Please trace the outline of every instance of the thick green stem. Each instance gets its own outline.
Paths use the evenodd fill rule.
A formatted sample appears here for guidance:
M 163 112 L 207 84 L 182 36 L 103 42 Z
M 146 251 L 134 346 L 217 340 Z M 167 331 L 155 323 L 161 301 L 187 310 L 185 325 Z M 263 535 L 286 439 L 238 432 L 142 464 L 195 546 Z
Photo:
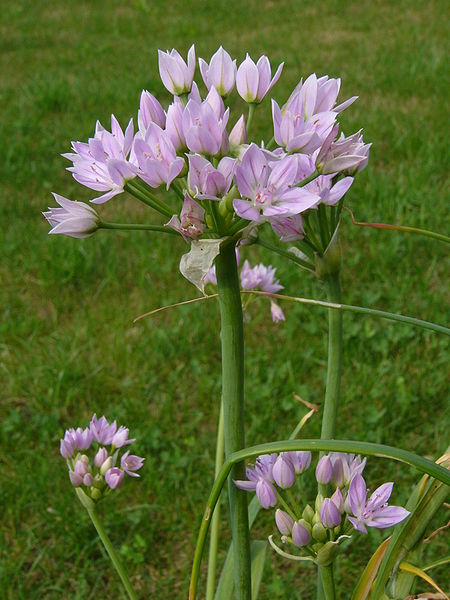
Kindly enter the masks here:
M 220 503 L 217 503 L 211 521 L 211 528 L 209 552 L 208 570 L 206 596 L 206 600 L 214 600 L 215 593 L 216 573 L 217 557 L 220 526 Z M 224 434 L 223 411 L 223 402 L 221 402 L 217 434 L 215 465 L 215 478 L 217 477 L 223 465 L 224 457 Z
M 326 388 L 321 434 L 321 439 L 334 439 L 336 430 L 337 412 L 339 398 L 341 374 L 342 352 L 342 312 L 329 309 L 328 366 Z M 326 276 L 325 281 L 325 285 L 327 293 L 328 302 L 340 304 L 341 300 L 341 293 L 339 277 L 339 273 L 334 273 Z
M 336 598 L 334 580 L 333 569 L 333 565 L 327 565 L 329 566 L 320 567 L 320 580 L 322 587 L 323 592 L 323 596 L 325 600 L 335 600 Z
M 245 447 L 244 428 L 244 346 L 242 309 L 235 249 L 233 243 L 222 247 L 216 259 L 216 268 L 221 318 L 222 372 L 222 395 L 224 411 L 224 429 L 225 453 L 227 457 L 234 452 Z M 232 481 L 245 479 L 245 468 L 244 461 L 233 465 L 228 482 L 229 499 L 234 553 L 235 596 L 239 600 L 251 600 L 251 569 L 248 519 L 247 496 L 245 491 L 239 490 Z
M 329 308 L 328 360 L 326 388 L 321 433 L 321 439 L 334 439 L 336 432 L 337 413 L 339 400 L 342 363 L 342 313 Z M 318 590 L 322 584 L 325 600 L 335 600 L 332 566 L 319 567 Z M 328 302 L 341 303 L 341 293 L 339 277 L 339 271 L 326 276 L 324 281 L 327 293 Z M 327 496 L 326 485 L 319 484 L 319 490 L 322 495 Z
M 125 569 L 120 561 L 118 556 L 96 512 L 95 509 L 92 510 L 86 509 L 102 542 L 119 576 L 130 599 L 131 600 L 138 600 Z

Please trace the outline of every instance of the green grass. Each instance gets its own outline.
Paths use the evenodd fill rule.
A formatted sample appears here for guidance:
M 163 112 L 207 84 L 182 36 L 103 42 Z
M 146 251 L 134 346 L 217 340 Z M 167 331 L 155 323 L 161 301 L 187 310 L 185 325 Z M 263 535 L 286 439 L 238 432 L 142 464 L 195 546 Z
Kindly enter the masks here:
M 156 1 L 67 2 L 18 0 L 3 7 L 0 25 L 1 103 L 0 211 L 1 345 L 0 466 L 1 472 L 0 597 L 10 600 L 120 598 L 118 581 L 70 485 L 57 445 L 65 427 L 86 423 L 94 410 L 127 424 L 137 439 L 136 452 L 148 458 L 141 479 L 101 506 L 102 516 L 142 598 L 185 598 L 196 531 L 212 479 L 215 431 L 220 390 L 220 362 L 217 305 L 213 302 L 176 309 L 132 326 L 133 318 L 151 308 L 195 296 L 195 290 L 180 276 L 177 265 L 186 245 L 165 236 L 104 231 L 84 241 L 46 236 L 48 228 L 39 212 L 54 203 L 49 191 L 84 200 L 93 197 L 65 172 L 66 162 L 59 156 L 73 139 L 86 140 L 98 118 L 106 124 L 111 111 L 123 122 L 135 113 L 141 88 L 147 88 L 168 100 L 157 75 L 156 48 L 187 48 L 194 41 L 199 55 L 207 56 L 221 44 L 237 58 L 268 53 L 273 64 L 285 59 L 285 70 L 274 95 L 282 102 L 301 76 L 314 72 L 343 77 L 343 98 L 359 93 L 360 99 L 342 118 L 347 133 L 364 126 L 366 140 L 374 142 L 371 160 L 347 198 L 358 220 L 393 222 L 445 232 L 447 151 L 446 106 L 448 84 L 445 3 L 408 1 L 236 2 L 167 2 Z M 342 402 L 338 426 L 339 436 L 394 444 L 434 458 L 445 450 L 448 421 L 446 389 L 447 340 L 433 333 L 346 313 L 344 320 L 345 347 Z M 248 445 L 286 437 L 303 412 L 292 394 L 320 404 L 323 400 L 326 358 L 326 312 L 315 308 L 286 305 L 286 324 L 271 324 L 267 302 L 254 300 L 246 328 L 246 400 Z M 403 313 L 445 324 L 447 249 L 443 243 L 405 234 L 358 229 L 344 216 L 342 235 L 344 246 L 343 301 Z M 260 598 L 313 599 L 314 577 L 270 553 Z M 319 283 L 265 250 L 250 248 L 243 254 L 275 264 L 287 294 L 324 298 Z M 341 560 L 338 572 L 339 598 L 345 598 L 368 557 L 382 537 L 376 533 L 355 544 Z M 403 467 L 372 460 L 368 471 L 373 486 L 388 478 L 396 482 L 395 501 L 405 501 L 417 476 Z M 149 210 L 123 194 L 110 202 L 103 212 L 112 220 L 148 220 Z M 268 137 L 269 105 L 267 101 L 254 116 L 258 137 Z M 273 516 L 267 512 L 258 519 L 254 533 L 263 539 L 273 531 Z M 307 437 L 319 435 L 319 418 L 307 425 Z M 443 543 L 438 536 L 428 555 L 439 556 Z M 230 540 L 224 515 L 223 551 Z

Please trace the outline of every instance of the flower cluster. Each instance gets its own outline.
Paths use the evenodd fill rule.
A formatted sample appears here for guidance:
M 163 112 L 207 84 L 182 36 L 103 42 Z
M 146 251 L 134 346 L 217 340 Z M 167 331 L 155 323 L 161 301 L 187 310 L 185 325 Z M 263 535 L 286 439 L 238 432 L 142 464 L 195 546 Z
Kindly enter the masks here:
M 276 293 L 284 288 L 275 277 L 276 269 L 270 265 L 268 267 L 262 263 L 251 267 L 249 261 L 245 260 L 240 272 L 240 278 L 241 288 L 246 291 L 255 290 L 266 292 L 271 294 Z M 271 315 L 274 322 L 284 321 L 285 317 L 281 307 L 272 299 L 270 299 Z M 215 267 L 214 265 L 208 272 L 204 279 L 205 284 L 209 283 L 216 286 L 217 282 Z M 239 253 L 236 249 L 236 257 L 238 265 L 240 261 Z
M 284 64 L 279 65 L 273 75 L 269 59 L 263 55 L 255 62 L 248 54 L 240 66 L 221 46 L 209 61 L 199 58 L 200 73 L 207 92 L 203 95 L 194 79 L 196 67 L 195 49 L 192 45 L 185 61 L 178 51 L 159 52 L 159 71 L 163 84 L 174 98 L 166 108 L 147 90 L 142 91 L 135 132 L 132 118 L 124 130 L 112 115 L 110 132 L 97 122 L 93 137 L 86 142 L 72 142 L 72 152 L 62 155 L 73 163 L 68 169 L 79 183 L 102 194 L 90 201 L 100 205 L 126 190 L 149 204 L 164 216 L 169 216 L 173 210 L 165 201 L 154 196 L 154 190 L 172 188 L 183 203 L 166 224 L 188 241 L 204 236 L 220 237 L 239 234 L 250 222 L 254 227 L 268 222 L 281 241 L 292 242 L 309 234 L 302 218 L 316 212 L 320 205 L 335 206 L 353 184 L 353 176 L 367 164 L 370 144 L 364 144 L 360 131 L 348 137 L 339 132 L 338 115 L 355 101 L 356 96 L 337 104 L 341 80 L 313 74 L 299 82 L 283 106 L 272 100 L 272 140 L 268 144 L 251 142 L 248 138 L 253 112 L 269 93 L 280 77 Z M 95 213 L 56 195 L 63 209 L 51 209 L 45 215 L 53 227 L 52 232 L 81 237 L 91 234 L 101 222 Z M 234 88 L 249 108 L 247 119 L 242 115 L 230 120 L 230 108 L 225 105 Z M 334 229 L 334 216 L 328 229 Z M 322 233 L 327 229 L 321 222 Z
M 143 466 L 144 458 L 131 454 L 128 449 L 120 456 L 120 452 L 136 440 L 129 438 L 129 429 L 123 426 L 118 427 L 116 421 L 109 423 L 104 416 L 98 419 L 95 413 L 88 427 L 66 430 L 64 437 L 60 442 L 60 453 L 67 463 L 69 470 L 69 477 L 73 486 L 81 489 L 92 501 L 97 502 L 112 490 L 121 487 L 124 481 L 125 474 L 131 477 L 140 477 L 136 472 Z
M 342 540 L 351 537 L 355 530 L 367 534 L 367 527 L 382 529 L 395 525 L 405 519 L 410 513 L 400 506 L 389 506 L 388 501 L 392 493 L 393 483 L 386 483 L 377 488 L 368 499 L 366 484 L 362 474 L 367 460 L 353 454 L 331 453 L 320 458 L 315 469 L 315 476 L 318 483 L 327 486 L 331 493 L 330 497 L 325 497 L 319 492 L 312 507 L 309 503 L 302 508 L 296 503 L 291 490 L 296 481 L 296 476 L 305 472 L 311 464 L 311 452 L 285 452 L 278 454 L 259 455 L 254 466 L 246 469 L 247 480 L 234 482 L 238 488 L 248 491 L 255 491 L 261 506 L 266 509 L 280 505 L 275 514 L 275 521 L 284 543 L 289 543 L 306 551 L 307 555 L 321 564 L 333 559 Z

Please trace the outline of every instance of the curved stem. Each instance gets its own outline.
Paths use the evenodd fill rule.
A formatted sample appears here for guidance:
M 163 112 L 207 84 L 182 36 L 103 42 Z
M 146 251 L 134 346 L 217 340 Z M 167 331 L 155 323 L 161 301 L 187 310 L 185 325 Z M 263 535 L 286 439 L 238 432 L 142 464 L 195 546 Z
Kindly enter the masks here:
M 395 460 L 413 467 L 422 473 L 426 473 L 445 484 L 450 486 L 450 471 L 432 461 L 402 449 L 380 444 L 350 440 L 330 440 L 303 439 L 299 440 L 286 440 L 257 445 L 234 453 L 227 458 L 211 490 L 199 531 L 193 562 L 189 592 L 189 600 L 195 600 L 203 551 L 210 523 L 210 517 L 230 472 L 234 465 L 248 459 L 254 459 L 263 454 L 297 451 L 319 451 L 353 453 Z
M 170 218 L 173 214 L 171 210 L 160 200 L 136 181 L 132 180 L 125 183 L 124 189 L 137 198 L 158 212 Z
M 223 245 L 216 259 L 216 269 L 221 319 L 222 373 L 222 394 L 224 413 L 224 431 L 225 453 L 227 457 L 245 446 L 244 427 L 244 349 L 243 318 L 237 266 L 234 244 Z M 237 600 L 251 600 L 251 571 L 247 497 L 245 491 L 240 490 L 234 485 L 233 480 L 245 478 L 245 462 L 238 462 L 232 466 L 231 473 L 228 484 L 230 512 L 233 542 L 235 592 Z
M 148 224 L 115 223 L 105 222 L 101 221 L 99 225 L 99 229 L 120 230 L 153 231 L 175 235 L 179 235 L 176 231 L 168 227 Z
M 210 545 L 209 549 L 208 570 L 206 594 L 206 600 L 214 600 L 215 591 L 217 556 L 220 527 L 220 503 L 217 503 L 212 517 L 211 524 Z M 224 458 L 224 433 L 223 410 L 223 402 L 221 402 L 217 435 L 215 465 L 215 477 L 217 477 L 223 464 Z
M 86 509 L 96 530 L 113 564 L 121 580 L 130 600 L 138 600 L 125 569 L 120 561 L 118 556 L 95 510 Z

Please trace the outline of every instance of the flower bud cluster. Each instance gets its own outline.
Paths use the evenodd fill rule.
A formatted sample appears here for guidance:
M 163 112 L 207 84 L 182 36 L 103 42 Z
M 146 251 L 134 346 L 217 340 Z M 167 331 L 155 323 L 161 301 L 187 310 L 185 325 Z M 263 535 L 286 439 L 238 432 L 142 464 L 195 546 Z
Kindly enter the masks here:
M 139 477 L 138 471 L 143 466 L 144 458 L 130 454 L 129 449 L 120 456 L 120 452 L 136 440 L 129 438 L 129 429 L 123 426 L 118 427 L 116 421 L 109 423 L 103 415 L 100 419 L 94 414 L 88 427 L 66 430 L 64 437 L 60 442 L 60 453 L 66 460 L 69 471 L 69 478 L 73 486 L 82 488 L 83 492 L 93 501 L 97 502 L 113 490 L 122 486 L 126 475 L 133 477 Z
M 236 487 L 248 491 L 255 491 L 261 506 L 266 509 L 281 505 L 275 512 L 275 521 L 283 543 L 289 543 L 296 547 L 301 548 L 320 565 L 329 564 L 336 556 L 340 542 L 352 536 L 355 530 L 367 534 L 367 527 L 386 528 L 401 522 L 409 515 L 408 511 L 398 506 L 388 506 L 388 501 L 393 489 L 393 483 L 386 483 L 377 488 L 367 500 L 367 488 L 362 474 L 367 460 L 353 454 L 333 453 L 323 456 L 318 460 L 315 471 L 316 482 L 332 492 L 328 498 L 318 493 L 312 506 L 307 503 L 302 510 L 293 498 L 292 489 L 295 484 L 297 475 L 303 474 L 311 464 L 311 452 L 285 452 L 279 454 L 261 455 L 256 461 L 255 466 L 246 468 L 247 481 L 235 481 Z
M 166 108 L 147 90 L 142 90 L 137 117 L 137 131 L 131 118 L 124 130 L 112 115 L 110 132 L 97 122 L 94 134 L 87 142 L 74 141 L 70 152 L 62 155 L 73 163 L 68 169 L 78 183 L 102 194 L 90 202 L 104 203 L 126 190 L 141 199 L 154 192 L 149 188 L 167 190 L 173 186 L 183 204 L 166 224 L 188 241 L 207 235 L 234 235 L 252 222 L 255 227 L 268 222 L 281 241 L 289 242 L 303 239 L 305 234 L 303 215 L 307 216 L 321 204 L 334 207 L 353 184 L 353 176 L 367 165 L 370 144 L 364 144 L 360 131 L 348 137 L 339 134 L 338 116 L 356 100 L 355 96 L 341 103 L 337 101 L 341 84 L 340 79 L 310 75 L 304 82 L 302 78 L 282 107 L 272 99 L 272 116 L 273 142 L 268 145 L 248 141 L 248 132 L 255 107 L 263 101 L 281 76 L 283 63 L 273 72 L 267 55 L 255 61 L 247 54 L 240 65 L 221 46 L 209 60 L 198 59 L 200 74 L 207 91 L 202 94 L 195 80 L 196 54 L 193 44 L 184 58 L 176 49 L 158 52 L 159 73 L 163 84 L 173 97 Z M 45 215 L 53 227 L 52 232 L 81 237 L 89 236 L 96 228 L 96 215 L 77 203 L 76 209 L 65 199 L 63 209 L 51 209 Z M 240 112 L 232 119 L 227 101 L 234 90 L 248 106 L 247 120 Z M 166 217 L 173 210 L 158 197 L 155 208 Z

